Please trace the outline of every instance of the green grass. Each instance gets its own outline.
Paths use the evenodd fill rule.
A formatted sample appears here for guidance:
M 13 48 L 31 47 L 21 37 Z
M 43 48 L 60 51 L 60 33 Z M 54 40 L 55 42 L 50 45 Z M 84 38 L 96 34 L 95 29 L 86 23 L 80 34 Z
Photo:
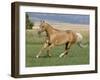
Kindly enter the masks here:
M 66 65 L 78 65 L 85 64 L 89 64 L 89 46 L 86 48 L 81 48 L 77 45 L 76 44 L 72 46 L 69 52 L 69 54 L 61 58 L 58 57 L 60 54 L 61 53 L 64 51 L 64 45 L 54 47 L 50 52 L 52 53 L 52 56 L 50 57 L 48 57 L 45 50 L 41 55 L 40 58 L 36 59 L 38 58 L 35 58 L 35 57 L 38 53 L 42 46 L 44 42 L 45 38 L 44 34 L 40 37 L 38 36 L 36 31 L 32 30 L 33 31 L 29 30 L 31 31 L 26 31 L 26 67 L 30 67 L 41 66 L 51 66 Z M 84 36 L 85 37 L 83 42 L 85 42 L 89 40 L 88 37 L 87 32 L 84 33 L 83 31 L 82 33 Z

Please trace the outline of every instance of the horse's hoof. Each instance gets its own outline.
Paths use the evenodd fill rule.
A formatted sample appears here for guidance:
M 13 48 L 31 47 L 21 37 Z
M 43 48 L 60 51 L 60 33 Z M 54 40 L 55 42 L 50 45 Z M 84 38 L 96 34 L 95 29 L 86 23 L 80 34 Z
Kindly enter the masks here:
M 39 58 L 39 56 L 36 56 L 36 58 Z
M 62 58 L 63 56 L 64 55 L 59 55 L 59 58 Z
M 47 55 L 50 57 L 51 57 L 51 55 Z
M 59 56 L 60 59 L 62 56 Z

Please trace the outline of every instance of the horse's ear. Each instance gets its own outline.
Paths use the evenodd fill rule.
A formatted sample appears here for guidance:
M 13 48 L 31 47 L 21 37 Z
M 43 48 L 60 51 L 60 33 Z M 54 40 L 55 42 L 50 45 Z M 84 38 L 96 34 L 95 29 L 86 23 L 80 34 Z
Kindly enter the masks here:
M 41 23 L 45 23 L 45 21 L 43 20 L 41 20 Z
M 44 19 L 43 22 L 44 23 L 45 23 Z

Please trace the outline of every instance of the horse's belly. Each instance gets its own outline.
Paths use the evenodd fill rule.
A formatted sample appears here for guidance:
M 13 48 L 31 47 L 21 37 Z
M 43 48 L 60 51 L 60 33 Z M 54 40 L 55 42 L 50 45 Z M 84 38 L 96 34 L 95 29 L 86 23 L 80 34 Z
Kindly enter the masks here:
M 65 44 L 67 42 L 63 40 L 64 41 L 57 41 L 56 44 L 57 45 Z
M 55 44 L 58 45 L 65 44 L 67 41 L 66 36 L 59 36 L 59 37 L 55 39 Z

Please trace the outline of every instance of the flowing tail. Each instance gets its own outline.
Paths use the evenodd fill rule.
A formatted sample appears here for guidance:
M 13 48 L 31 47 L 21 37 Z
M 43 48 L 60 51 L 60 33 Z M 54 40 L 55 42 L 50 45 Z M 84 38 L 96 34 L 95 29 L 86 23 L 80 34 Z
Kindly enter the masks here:
M 83 44 L 84 43 L 80 42 L 77 44 L 82 48 L 86 48 L 88 46 L 88 42 Z
M 77 44 L 82 48 L 84 48 L 88 46 L 88 42 L 83 44 L 82 42 L 83 38 L 83 37 L 80 33 L 76 33 L 77 37 Z

